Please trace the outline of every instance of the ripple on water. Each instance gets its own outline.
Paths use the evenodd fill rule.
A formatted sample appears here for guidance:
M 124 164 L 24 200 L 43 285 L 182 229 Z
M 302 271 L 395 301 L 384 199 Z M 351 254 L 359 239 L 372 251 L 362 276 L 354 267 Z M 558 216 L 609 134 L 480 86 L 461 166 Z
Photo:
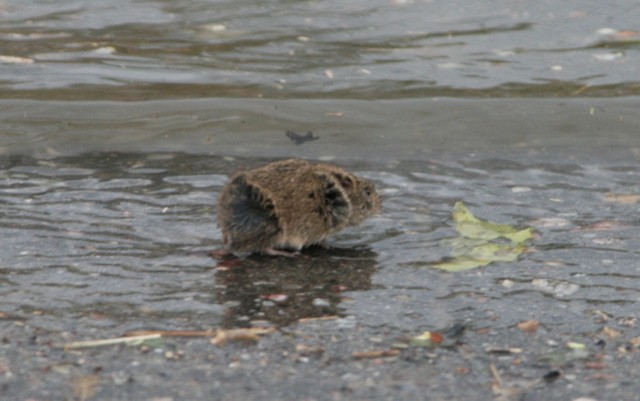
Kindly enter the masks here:
M 634 204 L 616 203 L 602 194 L 628 191 L 630 167 L 603 168 L 598 166 L 516 164 L 493 160 L 481 162 L 407 162 L 360 172 L 375 182 L 383 196 L 383 212 L 358 227 L 344 231 L 329 241 L 330 248 L 309 250 L 310 258 L 293 259 L 249 257 L 238 268 L 220 269 L 204 252 L 221 246 L 221 233 L 215 225 L 215 198 L 232 168 L 221 159 L 192 157 L 145 158 L 145 171 L 130 171 L 131 155 L 109 154 L 108 163 L 98 155 L 53 161 L 45 167 L 24 160 L 1 171 L 0 196 L 2 215 L 0 222 L 2 311 L 27 315 L 35 322 L 51 328 L 69 329 L 82 319 L 84 327 L 152 327 L 161 328 L 247 325 L 257 319 L 285 325 L 301 317 L 340 313 L 353 315 L 363 324 L 409 327 L 439 327 L 455 321 L 511 325 L 529 315 L 553 326 L 589 328 L 592 321 L 577 323 L 595 308 L 613 314 L 635 316 L 639 297 L 640 272 L 635 263 L 639 246 Z M 456 200 L 462 200 L 481 218 L 517 226 L 535 226 L 537 237 L 519 262 L 496 264 L 465 273 L 451 274 L 431 269 L 429 265 L 450 255 L 446 240 L 456 235 L 449 216 Z M 513 186 L 531 189 L 527 191 L 512 191 Z

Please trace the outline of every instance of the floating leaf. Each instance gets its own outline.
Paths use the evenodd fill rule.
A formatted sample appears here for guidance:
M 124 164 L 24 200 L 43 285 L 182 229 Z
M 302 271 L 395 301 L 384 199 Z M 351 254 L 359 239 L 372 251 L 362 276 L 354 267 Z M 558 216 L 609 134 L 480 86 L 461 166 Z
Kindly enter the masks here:
M 452 248 L 452 258 L 432 265 L 433 267 L 451 272 L 463 271 L 485 266 L 493 262 L 515 262 L 527 247 L 523 243 L 532 238 L 532 228 L 519 230 L 511 226 L 484 221 L 474 216 L 465 206 L 462 202 L 456 202 L 452 215 L 455 224 L 455 228 L 460 236 L 447 240 L 447 244 Z M 501 238 L 508 239 L 510 243 L 502 243 L 490 242 Z
M 463 202 L 456 202 L 452 215 L 453 219 L 456 223 L 456 229 L 461 236 L 469 238 L 489 240 L 503 237 L 515 243 L 521 243 L 532 238 L 532 228 L 528 228 L 520 230 L 508 225 L 489 222 L 477 218 L 467 209 Z
M 455 258 L 447 262 L 444 262 L 433 264 L 432 267 L 450 272 L 459 272 L 469 270 L 487 265 L 491 261 L 480 261 L 473 259 L 459 258 Z

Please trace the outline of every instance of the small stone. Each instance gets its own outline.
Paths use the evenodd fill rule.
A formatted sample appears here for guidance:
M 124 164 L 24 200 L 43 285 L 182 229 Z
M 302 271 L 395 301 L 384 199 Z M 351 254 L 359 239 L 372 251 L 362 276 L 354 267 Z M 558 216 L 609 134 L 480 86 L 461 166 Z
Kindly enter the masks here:
M 312 302 L 313 306 L 318 307 L 328 307 L 331 305 L 330 302 L 325 299 L 319 298 L 315 298 Z
M 129 380 L 130 378 L 125 372 L 121 371 L 117 371 L 111 374 L 112 383 L 113 382 L 116 386 L 120 386 L 126 384 Z
M 514 281 L 507 279 L 500 281 L 500 283 L 501 285 L 506 288 L 510 288 L 514 287 L 515 283 Z

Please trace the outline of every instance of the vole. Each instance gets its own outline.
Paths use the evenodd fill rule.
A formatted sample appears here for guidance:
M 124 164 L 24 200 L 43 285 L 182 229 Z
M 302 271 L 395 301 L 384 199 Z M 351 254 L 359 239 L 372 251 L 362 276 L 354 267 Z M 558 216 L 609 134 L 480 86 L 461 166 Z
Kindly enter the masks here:
M 328 236 L 348 226 L 357 225 L 380 210 L 380 199 L 372 182 L 356 176 L 337 166 L 321 163 L 313 163 L 298 159 L 289 159 L 270 163 L 264 166 L 235 174 L 224 187 L 218 197 L 217 212 L 217 221 L 222 231 L 226 252 L 247 252 L 291 256 L 305 247 L 322 242 Z

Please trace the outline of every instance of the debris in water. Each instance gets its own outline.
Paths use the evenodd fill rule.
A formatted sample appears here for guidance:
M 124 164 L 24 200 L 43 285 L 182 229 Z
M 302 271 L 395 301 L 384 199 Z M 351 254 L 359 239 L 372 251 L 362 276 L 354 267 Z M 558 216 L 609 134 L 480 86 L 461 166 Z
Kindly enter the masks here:
M 452 239 L 446 240 L 452 248 L 452 258 L 432 265 L 433 267 L 451 272 L 456 272 L 468 270 L 487 265 L 493 262 L 509 262 L 516 261 L 520 255 L 526 250 L 525 242 L 533 237 L 533 228 L 517 229 L 508 225 L 489 222 L 477 218 L 468 210 L 462 202 L 456 202 L 452 215 L 459 236 Z M 507 239 L 509 243 L 492 242 L 500 239 Z
M 292 131 L 286 131 L 286 136 L 290 138 L 293 141 L 295 145 L 300 145 L 304 143 L 309 141 L 313 141 L 319 139 L 319 137 L 315 136 L 314 136 L 313 132 L 309 131 L 306 135 L 302 135 Z

